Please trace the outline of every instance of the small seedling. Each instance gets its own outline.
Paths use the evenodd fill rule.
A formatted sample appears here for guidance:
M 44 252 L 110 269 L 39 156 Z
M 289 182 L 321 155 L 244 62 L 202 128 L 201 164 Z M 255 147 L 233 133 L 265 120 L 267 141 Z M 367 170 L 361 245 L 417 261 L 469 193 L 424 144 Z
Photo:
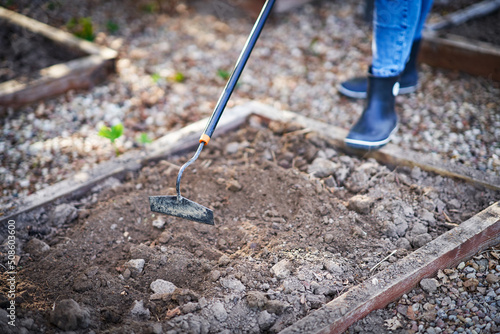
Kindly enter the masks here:
M 156 73 L 154 73 L 151 75 L 151 79 L 152 79 L 154 83 L 158 83 L 158 82 L 161 78 L 160 74 Z
M 179 82 L 179 83 L 184 81 L 185 79 L 185 78 L 184 74 L 180 72 L 176 72 L 176 73 L 173 77 L 173 78 L 175 82 Z
M 225 80 L 228 80 L 230 76 L 230 73 L 227 71 L 220 69 L 218 69 L 217 74 L 220 77 Z
M 120 153 L 117 146 L 115 141 L 123 134 L 123 124 L 119 123 L 111 127 L 103 126 L 101 127 L 98 133 L 98 135 L 104 138 L 108 138 L 111 142 L 115 149 L 115 153 L 118 157 Z
M 116 33 L 119 29 L 119 25 L 115 22 L 111 20 L 108 20 L 106 23 L 106 27 L 108 31 L 112 34 Z
M 137 138 L 137 142 L 140 144 L 145 145 L 153 142 L 153 140 L 149 138 L 148 134 L 146 133 L 141 133 L 139 137 Z
M 89 41 L 93 41 L 95 38 L 93 27 L 92 18 L 88 17 L 77 18 L 73 18 L 68 21 L 67 26 L 68 30 L 72 32 L 76 36 L 82 39 L 88 40 Z

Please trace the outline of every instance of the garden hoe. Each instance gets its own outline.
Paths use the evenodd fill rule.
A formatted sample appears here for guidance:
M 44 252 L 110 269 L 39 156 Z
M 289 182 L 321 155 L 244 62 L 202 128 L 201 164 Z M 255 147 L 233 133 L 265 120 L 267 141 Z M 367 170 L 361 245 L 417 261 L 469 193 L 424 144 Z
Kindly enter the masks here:
M 213 211 L 203 206 L 181 196 L 180 189 L 180 180 L 185 169 L 198 158 L 204 146 L 207 145 L 214 131 L 232 93 L 243 70 L 254 46 L 260 34 L 274 4 L 275 0 L 267 0 L 264 5 L 258 18 L 253 27 L 251 32 L 223 91 L 212 114 L 204 131 L 199 140 L 200 143 L 194 156 L 180 168 L 177 178 L 176 185 L 177 196 L 150 196 L 149 199 L 151 211 L 179 217 L 206 224 L 214 225 Z

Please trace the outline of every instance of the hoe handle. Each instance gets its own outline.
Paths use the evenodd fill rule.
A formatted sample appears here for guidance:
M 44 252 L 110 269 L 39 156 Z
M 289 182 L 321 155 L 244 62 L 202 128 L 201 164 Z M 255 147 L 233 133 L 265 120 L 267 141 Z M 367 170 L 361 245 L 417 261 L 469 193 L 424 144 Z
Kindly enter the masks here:
M 204 131 L 200 138 L 200 143 L 208 144 L 211 137 L 224 110 L 230 97 L 245 66 L 255 44 L 261 32 L 266 21 L 275 2 L 275 0 L 267 0 L 262 9 L 258 18 L 253 27 L 250 35 L 247 40 L 245 45 L 230 76 L 222 94 L 219 99 L 216 106 Z

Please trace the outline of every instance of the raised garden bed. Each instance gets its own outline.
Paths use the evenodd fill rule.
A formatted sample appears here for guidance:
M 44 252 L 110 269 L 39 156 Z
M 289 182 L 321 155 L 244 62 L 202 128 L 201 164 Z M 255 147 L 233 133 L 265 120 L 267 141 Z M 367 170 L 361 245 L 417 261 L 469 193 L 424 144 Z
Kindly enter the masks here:
M 44 328 L 48 332 L 71 330 L 119 333 L 135 331 L 171 332 L 271 332 L 300 333 L 340 331 L 375 307 L 380 307 L 412 287 L 420 279 L 485 247 L 498 243 L 499 216 L 498 203 L 499 180 L 483 175 L 471 175 L 449 172 L 453 179 L 429 172 L 442 170 L 420 161 L 411 163 L 412 152 L 406 152 L 407 167 L 384 166 L 373 159 L 344 154 L 339 141 L 345 131 L 290 113 L 281 112 L 255 103 L 232 110 L 221 122 L 218 133 L 196 163 L 184 173 L 181 188 L 185 197 L 215 209 L 215 227 L 154 214 L 149 211 L 148 195 L 172 194 L 178 169 L 192 154 L 177 156 L 195 143 L 204 121 L 178 133 L 171 134 L 144 155 L 131 154 L 115 165 L 115 174 L 90 175 L 71 191 L 59 187 L 50 199 L 41 200 L 29 210 L 19 211 L 4 219 L 17 220 L 20 262 L 18 291 L 19 319 L 33 319 L 31 330 Z M 404 161 L 390 145 L 372 157 L 394 162 Z M 79 303 L 73 310 L 77 320 L 68 323 L 58 305 L 73 305 L 69 298 Z M 71 198 L 80 188 L 89 190 Z M 239 128 L 222 136 L 226 129 Z M 389 262 L 380 262 L 391 253 Z
M 433 66 L 462 71 L 474 75 L 484 76 L 496 81 L 500 81 L 500 36 L 498 32 L 500 28 L 500 0 L 489 0 L 476 3 L 446 15 L 440 21 L 428 26 L 424 33 L 420 61 Z
M 0 7 L 0 25 L 14 32 L 2 38 L 5 55 L 0 59 L 10 67 L 3 70 L 2 78 L 8 80 L 0 84 L 0 107 L 17 107 L 60 94 L 72 89 L 87 89 L 103 81 L 107 75 L 115 70 L 115 61 L 117 57 L 117 52 L 108 48 L 101 47 L 95 44 L 78 38 L 70 34 L 17 13 Z M 19 61 L 19 54 L 15 62 L 8 58 L 16 55 L 19 52 L 26 61 Z M 34 62 L 32 58 L 41 58 Z M 18 65 L 25 65 L 21 69 Z

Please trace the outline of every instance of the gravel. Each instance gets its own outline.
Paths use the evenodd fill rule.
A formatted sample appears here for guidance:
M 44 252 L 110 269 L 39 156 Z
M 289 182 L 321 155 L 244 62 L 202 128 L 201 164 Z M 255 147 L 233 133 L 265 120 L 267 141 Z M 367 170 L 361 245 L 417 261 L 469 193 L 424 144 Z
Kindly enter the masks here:
M 349 328 L 348 333 L 379 333 L 383 332 L 394 333 L 466 333 L 470 334 L 485 333 L 498 333 L 500 329 L 500 268 L 498 246 L 476 254 L 470 260 L 459 263 L 456 267 L 440 270 L 434 278 L 423 279 L 419 286 L 389 305 L 384 309 L 375 311 Z

